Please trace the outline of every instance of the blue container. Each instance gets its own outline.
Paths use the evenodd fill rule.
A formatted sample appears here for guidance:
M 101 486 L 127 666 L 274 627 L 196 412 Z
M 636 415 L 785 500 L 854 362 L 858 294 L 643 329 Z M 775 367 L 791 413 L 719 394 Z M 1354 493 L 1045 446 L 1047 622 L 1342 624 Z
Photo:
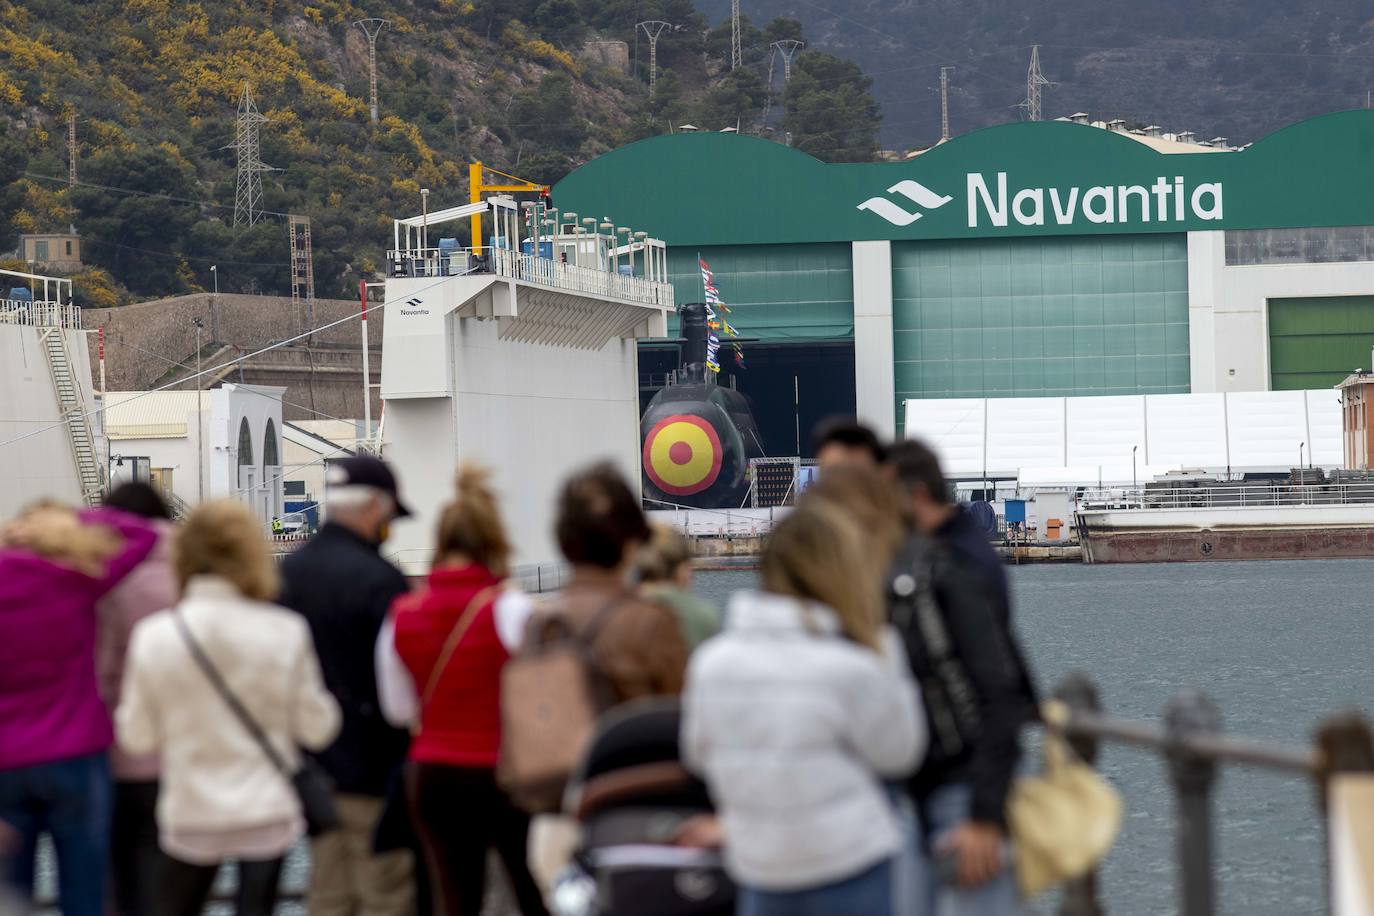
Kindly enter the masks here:
M 1007 524 L 1019 523 L 1024 524 L 1026 521 L 1026 501 L 1019 499 L 1007 499 L 1005 502 L 1004 517 Z
M 27 302 L 34 302 L 32 291 L 25 287 L 16 287 L 9 290 L 8 298 L 12 300 Z
M 551 240 L 540 240 L 538 256 L 547 259 L 553 260 L 553 241 Z M 532 254 L 533 240 L 529 239 L 524 239 L 521 243 L 521 249 L 523 254 Z

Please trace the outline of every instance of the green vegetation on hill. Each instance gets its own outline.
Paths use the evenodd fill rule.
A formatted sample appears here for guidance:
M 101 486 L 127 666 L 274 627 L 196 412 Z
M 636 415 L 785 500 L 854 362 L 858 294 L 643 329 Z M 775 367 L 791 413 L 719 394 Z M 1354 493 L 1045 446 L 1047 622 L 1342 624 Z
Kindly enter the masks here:
M 88 269 L 77 278 L 79 301 L 94 306 L 210 288 L 215 264 L 221 291 L 289 291 L 286 213 L 310 217 L 318 296 L 352 296 L 359 276 L 379 269 L 393 218 L 418 211 L 421 187 L 432 189 L 431 206 L 448 206 L 466 200 L 466 164 L 474 159 L 533 180 L 552 182 L 583 161 L 616 146 L 685 125 L 792 137 L 794 144 L 826 159 L 872 158 L 880 119 L 866 79 L 855 65 L 814 51 L 798 56 L 786 94 L 778 66 L 771 103 L 766 82 L 768 41 L 801 35 L 800 24 L 784 19 L 745 29 L 745 66 L 729 69 L 729 26 L 713 28 L 688 0 L 381 0 L 377 2 L 250 0 L 0 0 L 0 252 L 16 248 L 18 233 L 78 228 Z M 245 79 L 268 122 L 261 131 L 265 219 L 253 227 L 233 228 L 235 109 Z M 367 46 L 355 19 L 389 18 L 378 44 L 380 124 L 370 124 L 367 102 Z M 661 19 L 673 25 L 659 40 L 657 93 L 647 97 L 648 41 L 634 30 L 635 19 Z M 624 41 L 632 53 L 630 73 L 602 65 L 583 51 L 587 41 Z M 66 116 L 77 116 L 79 184 L 67 189 Z

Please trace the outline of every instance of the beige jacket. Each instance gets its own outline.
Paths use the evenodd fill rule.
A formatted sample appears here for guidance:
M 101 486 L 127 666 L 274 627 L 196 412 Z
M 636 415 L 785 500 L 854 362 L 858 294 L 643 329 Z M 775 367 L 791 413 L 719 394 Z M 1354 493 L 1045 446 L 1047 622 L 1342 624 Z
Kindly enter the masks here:
M 173 615 L 179 612 L 223 678 L 266 733 L 280 754 L 294 766 L 299 759 L 297 746 L 320 750 L 334 739 L 341 715 L 333 697 L 324 687 L 310 632 L 303 617 L 279 607 L 244 599 L 228 581 L 214 577 L 194 577 L 179 607 L 152 615 L 135 626 L 126 664 L 122 697 L 115 717 L 119 743 L 128 754 L 161 753 L 162 771 L 156 818 L 163 832 L 235 830 L 299 819 L 301 810 L 290 781 L 277 770 L 212 685 L 187 648 Z

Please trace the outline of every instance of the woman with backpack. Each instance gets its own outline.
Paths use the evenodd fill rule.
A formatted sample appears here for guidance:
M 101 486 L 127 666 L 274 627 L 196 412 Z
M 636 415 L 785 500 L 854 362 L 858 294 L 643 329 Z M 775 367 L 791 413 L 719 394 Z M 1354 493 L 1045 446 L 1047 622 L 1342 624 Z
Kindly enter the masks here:
M 730 606 L 724 632 L 698 649 L 689 666 L 683 701 L 682 751 L 685 763 L 705 778 L 719 813 L 727 867 L 739 886 L 739 916 L 799 916 L 840 913 L 850 916 L 892 916 L 895 860 L 902 847 L 902 832 L 883 782 L 910 774 L 919 761 L 926 740 L 917 691 L 895 634 L 884 624 L 877 561 L 864 535 L 848 515 L 828 500 L 805 500 L 773 530 L 760 562 L 762 592 L 737 594 Z
M 126 660 L 116 722 L 121 749 L 132 755 L 160 754 L 161 770 L 156 817 L 165 866 L 159 886 L 159 913 L 168 916 L 199 916 L 223 861 L 238 861 L 237 916 L 269 916 L 274 910 L 284 856 L 306 830 L 299 747 L 320 750 L 335 738 L 341 717 L 337 703 L 324 685 L 311 634 L 302 617 L 272 603 L 278 585 L 275 565 L 259 519 L 242 503 L 225 500 L 194 509 L 175 538 L 173 564 L 182 599 L 174 608 L 153 614 L 135 625 Z
M 530 817 L 514 805 L 498 784 L 495 771 L 501 748 L 501 672 L 511 653 L 518 648 L 530 610 L 529 598 L 504 587 L 511 550 L 487 471 L 465 464 L 457 476 L 457 498 L 443 510 L 438 527 L 434 565 L 424 589 L 397 599 L 379 638 L 377 657 L 379 696 L 388 719 L 397 725 L 410 725 L 413 735 L 406 778 L 407 794 L 432 887 L 435 916 L 481 913 L 485 893 L 487 853 L 493 847 L 501 857 L 522 914 L 542 916 L 546 911 L 525 859 Z

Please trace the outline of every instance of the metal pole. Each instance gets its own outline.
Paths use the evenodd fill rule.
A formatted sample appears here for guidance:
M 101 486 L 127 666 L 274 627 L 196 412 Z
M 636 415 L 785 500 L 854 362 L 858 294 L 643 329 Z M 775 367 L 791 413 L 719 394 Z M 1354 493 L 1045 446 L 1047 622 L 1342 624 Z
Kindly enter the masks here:
M 1133 489 L 1138 490 L 1138 481 L 1136 459 L 1137 452 L 1139 445 L 1134 445 L 1132 451 L 1133 483 Z
M 197 441 L 198 463 L 198 503 L 203 504 L 205 500 L 204 480 L 205 474 L 203 434 L 204 430 L 203 405 L 203 386 L 200 374 L 202 365 L 201 344 L 201 335 L 203 328 L 203 319 L 195 318 L 194 322 L 196 330 L 196 358 L 197 376 L 195 380 L 197 387 L 197 428 L 198 432 Z
M 1104 911 L 1099 899 L 1097 873 L 1095 869 L 1080 877 L 1067 882 L 1063 888 L 1058 916 L 1102 916 Z M 1065 703 L 1075 716 L 1084 714 L 1097 715 L 1102 712 L 1097 687 L 1087 674 L 1075 671 L 1066 676 L 1055 689 L 1054 696 Z M 1068 740 L 1077 757 L 1090 766 L 1094 766 L 1097 759 L 1099 742 L 1096 736 L 1076 734 Z
M 360 279 L 359 286 L 361 309 L 361 322 L 363 386 L 364 438 L 370 442 L 372 431 L 370 364 L 368 320 L 367 284 L 365 279 Z
M 1215 909 L 1215 894 L 1213 864 L 1213 833 L 1211 791 L 1216 775 L 1216 761 L 1184 746 L 1184 739 L 1218 733 L 1220 729 L 1220 715 L 1212 700 L 1197 690 L 1184 690 L 1170 700 L 1165 711 L 1165 727 L 1170 743 L 1167 753 L 1170 772 L 1177 796 L 1179 821 L 1176 847 L 1180 869 L 1180 916 L 1212 916 Z

